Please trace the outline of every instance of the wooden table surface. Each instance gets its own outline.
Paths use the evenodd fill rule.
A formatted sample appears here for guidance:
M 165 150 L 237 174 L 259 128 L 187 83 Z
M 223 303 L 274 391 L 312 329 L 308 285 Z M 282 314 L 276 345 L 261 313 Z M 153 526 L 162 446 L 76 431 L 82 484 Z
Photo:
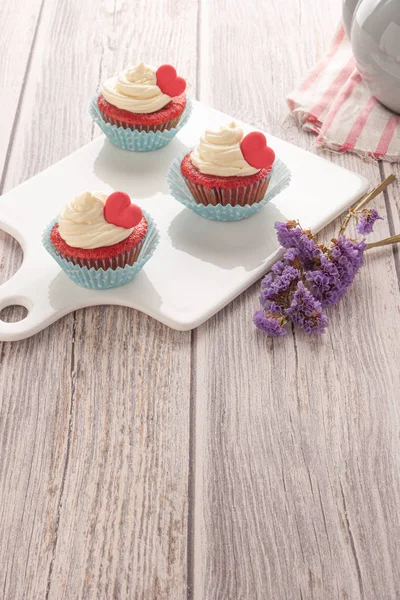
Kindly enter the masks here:
M 250 318 L 258 303 L 258 283 L 209 321 L 193 332 L 177 332 L 132 309 L 99 307 L 74 312 L 27 341 L 0 344 L 0 600 L 59 599 L 300 599 L 383 600 L 400 598 L 400 326 L 399 255 L 396 247 L 373 250 L 350 292 L 338 307 L 329 310 L 330 328 L 321 339 L 310 339 L 296 331 L 274 342 L 255 331 Z M 104 78 L 141 57 L 149 63 L 172 62 L 189 80 L 198 99 L 311 151 L 313 139 L 286 119 L 285 96 L 326 47 L 340 14 L 340 0 L 277 0 L 1 0 L 0 34 L 0 136 L 1 192 L 7 191 L 100 135 L 87 114 L 88 100 Z M 399 187 L 395 185 L 375 203 L 385 218 L 372 239 L 400 232 Z M 352 155 L 328 155 L 329 159 L 365 175 L 374 185 L 399 166 L 364 162 Z M 8 279 L 21 263 L 22 253 L 16 241 L 0 233 L 1 283 Z M 338 220 L 323 232 L 328 239 L 338 230 Z

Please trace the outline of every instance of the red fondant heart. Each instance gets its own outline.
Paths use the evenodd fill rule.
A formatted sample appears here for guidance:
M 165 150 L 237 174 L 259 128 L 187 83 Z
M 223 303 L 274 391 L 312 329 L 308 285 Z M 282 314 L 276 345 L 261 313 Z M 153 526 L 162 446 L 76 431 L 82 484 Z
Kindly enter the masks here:
M 272 148 L 268 147 L 265 136 L 260 132 L 251 132 L 245 136 L 241 142 L 240 147 L 243 155 L 247 163 L 248 163 L 255 168 L 259 169 L 271 167 L 275 159 L 275 154 Z
M 109 195 L 104 206 L 104 217 L 107 222 L 123 228 L 129 229 L 134 227 L 139 224 L 142 219 L 142 211 L 140 207 L 132 203 L 128 194 L 120 191 L 116 191 Z
M 175 69 L 172 65 L 166 64 L 159 67 L 156 72 L 157 84 L 163 93 L 168 95 L 172 97 L 181 95 L 185 91 L 186 87 L 186 83 L 184 79 L 180 77 L 178 77 Z

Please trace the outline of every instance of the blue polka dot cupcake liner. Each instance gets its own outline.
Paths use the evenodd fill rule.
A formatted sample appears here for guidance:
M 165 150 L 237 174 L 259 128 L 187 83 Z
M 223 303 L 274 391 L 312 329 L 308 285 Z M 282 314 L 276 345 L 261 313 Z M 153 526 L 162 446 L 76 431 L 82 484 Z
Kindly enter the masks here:
M 159 232 L 152 218 L 147 212 L 142 211 L 148 223 L 148 229 L 145 237 L 141 244 L 140 252 L 137 260 L 134 264 L 114 269 L 109 268 L 105 270 L 101 268 L 99 269 L 83 267 L 72 263 L 59 255 L 56 251 L 50 239 L 50 233 L 57 220 L 56 218 L 47 226 L 42 236 L 42 243 L 47 252 L 52 256 L 69 278 L 77 284 L 85 288 L 92 289 L 101 290 L 118 287 L 126 284 L 133 280 L 153 254 L 159 242 L 160 237 Z
M 219 204 L 206 206 L 200 203 L 196 202 L 191 193 L 181 172 L 181 163 L 185 154 L 175 159 L 171 165 L 167 177 L 171 194 L 179 202 L 196 213 L 205 218 L 218 221 L 236 221 L 246 219 L 260 211 L 263 207 L 285 189 L 289 185 L 291 178 L 290 171 L 283 161 L 278 158 L 275 159 L 270 175 L 269 184 L 265 196 L 260 202 L 242 206 L 223 205 Z
M 100 128 L 110 142 L 119 147 L 126 150 L 136 152 L 147 152 L 159 149 L 167 145 L 186 124 L 190 117 L 193 107 L 192 101 L 188 98 L 186 106 L 176 127 L 174 128 L 157 131 L 152 131 L 148 132 L 128 129 L 105 122 L 103 119 L 97 103 L 99 95 L 95 95 L 90 103 L 89 112 L 93 120 Z

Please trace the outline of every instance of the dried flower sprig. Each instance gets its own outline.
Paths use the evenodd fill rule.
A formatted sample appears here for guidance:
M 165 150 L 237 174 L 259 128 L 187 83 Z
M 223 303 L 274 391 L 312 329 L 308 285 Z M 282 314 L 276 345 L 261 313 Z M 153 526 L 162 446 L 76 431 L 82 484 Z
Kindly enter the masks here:
M 283 258 L 275 264 L 262 281 L 260 299 L 262 309 L 255 312 L 253 321 L 257 328 L 275 338 L 286 334 L 285 326 L 290 323 L 299 327 L 309 334 L 320 334 L 325 332 L 329 322 L 324 309 L 337 303 L 344 296 L 364 262 L 364 254 L 367 249 L 400 241 L 400 234 L 368 245 L 364 238 L 358 241 L 348 238 L 343 235 L 352 216 L 357 220 L 357 231 L 364 236 L 372 232 L 375 222 L 382 219 L 376 209 L 364 209 L 365 204 L 381 192 L 396 178 L 392 175 L 359 201 L 348 213 L 342 223 L 338 238 L 333 238 L 328 246 L 318 243 L 315 237 L 310 230 L 304 230 L 297 221 L 279 222 L 275 223 L 278 241 L 287 250 Z
M 391 174 L 383 181 L 374 188 L 368 193 L 359 200 L 354 207 L 350 208 L 341 225 L 339 232 L 339 236 L 343 235 L 352 217 L 363 209 L 365 205 L 369 203 L 373 199 L 377 196 L 383 191 L 392 183 L 396 180 L 396 176 L 393 174 Z
M 384 220 L 383 217 L 380 217 L 376 209 L 372 208 L 373 209 L 364 209 L 359 213 L 358 218 L 358 222 L 356 228 L 357 232 L 362 235 L 366 235 L 370 234 L 373 230 L 374 223 L 378 220 Z

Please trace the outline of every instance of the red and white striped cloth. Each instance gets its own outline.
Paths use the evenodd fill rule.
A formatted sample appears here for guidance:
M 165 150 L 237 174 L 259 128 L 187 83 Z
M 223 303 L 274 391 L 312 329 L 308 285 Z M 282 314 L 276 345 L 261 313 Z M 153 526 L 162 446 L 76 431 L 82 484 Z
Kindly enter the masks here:
M 400 117 L 383 106 L 373 96 L 362 80 L 356 68 L 349 41 L 344 31 L 343 25 L 340 25 L 335 35 L 330 50 L 307 76 L 300 86 L 287 97 L 289 107 L 293 115 L 303 129 L 317 134 L 315 145 L 337 152 L 353 152 L 364 158 L 382 159 L 394 162 L 400 161 Z

